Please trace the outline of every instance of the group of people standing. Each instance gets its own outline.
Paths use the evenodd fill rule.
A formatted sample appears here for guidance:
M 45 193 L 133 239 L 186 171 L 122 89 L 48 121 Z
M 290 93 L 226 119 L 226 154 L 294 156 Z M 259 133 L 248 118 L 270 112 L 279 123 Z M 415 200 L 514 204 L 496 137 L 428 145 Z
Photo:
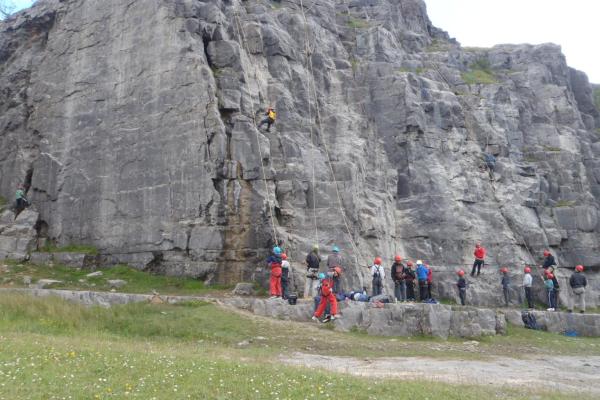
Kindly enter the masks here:
M 332 252 L 326 259 L 327 272 L 319 272 L 321 260 L 318 246 L 314 245 L 306 257 L 307 278 L 318 281 L 314 319 L 320 319 L 327 309 L 332 319 L 336 319 L 338 309 L 337 302 L 342 299 L 365 301 L 382 296 L 386 275 L 382 257 L 376 257 L 369 268 L 372 280 L 372 295 L 368 296 L 365 288 L 344 294 L 341 281 L 344 261 L 337 246 L 332 246 Z M 394 284 L 394 298 L 396 302 L 417 301 L 416 290 L 418 286 L 418 300 L 422 302 L 435 302 L 432 295 L 433 269 L 420 259 L 413 263 L 410 259 L 404 264 L 401 255 L 396 255 L 390 269 L 390 277 Z M 272 254 L 267 261 L 271 269 L 271 296 L 287 298 L 290 269 L 286 256 L 279 247 L 275 247 Z M 558 310 L 557 302 L 560 286 L 555 274 L 557 264 L 552 254 L 545 249 L 543 265 L 538 267 L 547 292 L 548 311 Z M 569 280 L 576 303 L 583 314 L 585 310 L 585 289 L 588 281 L 583 273 L 584 267 L 578 264 Z M 522 284 L 527 304 L 530 309 L 534 308 L 532 267 L 525 266 Z M 474 250 L 474 261 L 471 272 L 471 277 L 479 276 L 485 265 L 486 249 L 478 242 Z M 509 267 L 502 267 L 500 284 L 506 307 L 510 304 L 511 282 Z M 469 283 L 465 277 L 465 271 L 460 269 L 456 272 L 458 277 L 456 284 L 461 305 L 466 305 Z

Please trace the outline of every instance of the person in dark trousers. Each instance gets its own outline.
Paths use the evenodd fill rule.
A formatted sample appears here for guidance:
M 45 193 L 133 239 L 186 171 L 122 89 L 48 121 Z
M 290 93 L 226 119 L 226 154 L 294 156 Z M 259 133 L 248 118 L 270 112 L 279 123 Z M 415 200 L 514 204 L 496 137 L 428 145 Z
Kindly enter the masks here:
M 531 275 L 531 268 L 527 266 L 524 268 L 523 285 L 526 299 L 528 304 L 528 308 L 530 309 L 534 309 L 533 293 L 532 288 L 533 279 Z
M 481 269 L 484 265 L 486 252 L 485 248 L 481 246 L 482 245 L 478 242 L 475 247 L 474 254 L 475 260 L 473 264 L 471 275 L 472 276 L 474 276 L 476 271 L 477 272 L 477 276 L 479 276 L 481 271 Z
M 385 272 L 383 266 L 381 265 L 382 261 L 381 257 L 375 257 L 374 264 L 371 268 L 372 282 L 372 290 L 373 294 L 372 297 L 377 296 L 382 294 L 383 283 L 385 276 Z
M 284 252 L 281 255 L 282 262 L 281 263 L 282 274 L 281 272 L 281 283 L 282 299 L 288 299 L 289 289 L 290 264 L 287 260 L 287 256 Z
M 466 305 L 466 296 L 467 282 L 465 278 L 464 277 L 465 273 L 463 270 L 459 270 L 457 273 L 458 276 L 457 285 L 459 292 L 459 296 L 461 303 L 462 306 Z
M 510 280 L 509 271 L 507 267 L 503 267 L 500 271 L 502 274 L 502 278 L 501 282 L 503 293 L 506 308 L 507 306 L 508 308 L 510 301 Z
M 402 263 L 402 259 L 400 255 L 396 255 L 395 260 L 391 268 L 391 276 L 393 280 L 394 284 L 394 294 L 397 301 L 403 302 L 407 300 L 406 292 L 405 271 L 404 273 L 405 267 Z
M 415 282 L 416 276 L 412 261 L 409 260 L 404 270 L 405 281 L 406 291 L 406 297 L 407 301 L 415 301 L 416 298 L 415 293 L 414 280 Z
M 305 262 L 309 275 L 314 275 L 315 278 L 320 266 L 321 259 L 319 255 L 319 249 L 318 245 L 313 245 L 312 251 L 307 254 Z
M 427 269 L 427 296 L 428 300 L 429 300 L 433 299 L 432 294 L 432 281 L 433 277 L 432 273 L 432 269 L 429 265 L 425 264 L 425 266 Z
M 419 296 L 421 302 L 428 300 L 427 293 L 427 279 L 428 271 L 427 269 L 421 260 L 417 260 L 417 267 L 416 272 L 419 288 Z
M 271 125 L 275 123 L 276 117 L 276 112 L 274 108 L 270 107 L 268 107 L 265 113 L 265 118 L 262 119 L 258 127 L 259 129 L 265 124 L 267 124 L 267 132 L 270 132 Z
M 586 304 L 585 303 L 585 289 L 587 285 L 587 279 L 583 273 L 584 267 L 581 265 L 577 265 L 574 273 L 570 276 L 569 282 L 575 297 L 574 301 L 574 306 L 570 308 L 571 313 L 575 307 L 579 305 L 580 313 L 585 313 Z
M 338 268 L 341 270 L 343 264 L 343 260 L 340 254 L 340 250 L 337 246 L 333 246 L 332 250 L 332 254 L 328 255 L 327 262 L 328 271 L 331 275 L 333 280 L 333 289 L 334 293 L 339 294 L 337 293 L 342 293 L 341 282 L 341 274 L 335 273 L 335 269 Z
M 548 273 L 552 274 L 553 286 L 553 292 L 555 296 L 555 301 L 559 297 L 558 293 L 560 290 L 560 286 L 558 281 L 556 277 L 556 273 L 555 272 L 557 268 L 557 264 L 554 257 L 547 248 L 543 253 L 544 261 L 542 267 L 544 271 L 544 275 Z
M 20 184 L 17 188 L 15 195 L 16 205 L 15 203 L 16 213 L 18 214 L 22 211 L 29 206 L 29 202 L 26 197 L 25 194 L 25 190 L 24 186 Z
M 548 272 L 544 276 L 544 285 L 546 289 L 548 301 L 548 307 L 547 311 L 555 311 L 556 309 L 556 301 L 555 292 L 553 284 L 553 274 Z

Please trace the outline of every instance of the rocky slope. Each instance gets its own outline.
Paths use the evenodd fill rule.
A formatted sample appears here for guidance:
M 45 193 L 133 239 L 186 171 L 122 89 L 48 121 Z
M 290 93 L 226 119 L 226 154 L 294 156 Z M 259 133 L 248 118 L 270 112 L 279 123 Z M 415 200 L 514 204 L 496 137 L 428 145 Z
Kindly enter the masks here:
M 487 49 L 465 49 L 430 23 L 422 0 L 219 1 L 175 0 L 41 0 L 33 7 L 0 24 L 0 194 L 11 199 L 16 183 L 25 182 L 42 219 L 39 230 L 59 244 L 80 243 L 96 245 L 109 262 L 124 262 L 163 273 L 192 275 L 220 282 L 259 279 L 254 270 L 277 236 L 298 263 L 312 243 L 341 245 L 347 259 L 346 284 L 359 286 L 367 276 L 365 266 L 376 253 L 390 260 L 394 253 L 428 260 L 432 265 L 455 266 L 471 262 L 472 244 L 479 239 L 487 246 L 491 265 L 521 266 L 550 246 L 566 268 L 580 262 L 590 267 L 600 267 L 599 205 L 600 193 L 600 112 L 594 104 L 592 89 L 584 73 L 569 68 L 558 45 L 502 45 Z M 269 103 L 276 107 L 279 121 L 271 132 L 257 132 L 252 125 Z M 495 180 L 491 181 L 482 163 L 486 150 L 497 157 Z

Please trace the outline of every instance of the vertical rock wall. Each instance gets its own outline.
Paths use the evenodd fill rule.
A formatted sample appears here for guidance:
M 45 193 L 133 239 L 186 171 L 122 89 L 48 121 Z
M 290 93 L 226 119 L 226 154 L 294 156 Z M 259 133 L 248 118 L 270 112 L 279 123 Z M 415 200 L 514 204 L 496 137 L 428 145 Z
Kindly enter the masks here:
M 39 0 L 36 6 L 0 24 L 0 90 L 7 94 L 0 102 L 0 191 L 10 198 L 16 182 L 30 182 L 29 193 L 48 227 L 48 236 L 59 243 L 95 244 L 110 262 L 123 262 L 159 272 L 195 276 L 220 282 L 259 279 L 254 270 L 278 236 L 298 264 L 313 241 L 324 247 L 340 244 L 348 263 L 345 276 L 347 286 L 359 286 L 366 278 L 366 265 L 376 253 L 388 260 L 396 253 L 427 260 L 434 265 L 457 265 L 470 262 L 473 242 L 481 239 L 489 250 L 490 265 L 529 263 L 545 247 L 551 247 L 563 265 L 600 266 L 598 226 L 599 162 L 599 115 L 585 74 L 568 68 L 558 45 L 503 45 L 488 49 L 465 49 L 431 24 L 421 0 L 306 1 L 304 22 L 299 1 L 243 1 L 151 0 L 145 1 Z M 279 120 L 270 133 L 252 127 L 268 104 L 276 107 Z M 496 181 L 491 182 L 482 162 L 484 151 L 497 156 Z M 492 78 L 480 83 L 464 74 L 485 69 Z

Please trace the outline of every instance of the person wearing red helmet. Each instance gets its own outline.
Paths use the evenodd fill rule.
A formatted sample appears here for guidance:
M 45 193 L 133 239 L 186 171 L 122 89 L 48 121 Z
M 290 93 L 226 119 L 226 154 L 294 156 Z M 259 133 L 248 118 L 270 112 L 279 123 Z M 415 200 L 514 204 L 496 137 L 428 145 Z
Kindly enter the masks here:
M 583 273 L 584 267 L 581 265 L 577 265 L 574 272 L 571 276 L 569 280 L 570 285 L 574 294 L 575 298 L 573 302 L 574 306 L 578 305 L 581 313 L 585 313 L 585 289 L 587 285 L 587 279 Z M 570 307 L 570 311 L 573 311 L 574 307 Z
M 503 291 L 503 294 L 505 302 L 505 306 L 507 307 L 509 306 L 510 298 L 510 280 L 509 271 L 507 267 L 502 267 L 500 271 L 502 274 L 502 278 L 501 283 Z
M 475 246 L 474 254 L 475 260 L 472 267 L 471 276 L 474 276 L 476 271 L 477 271 L 477 276 L 481 275 L 480 274 L 481 268 L 484 266 L 486 253 L 486 249 L 478 242 Z
M 414 269 L 413 263 L 409 260 L 406 265 L 404 269 L 405 282 L 406 290 L 406 301 L 415 301 L 416 297 L 415 296 L 415 290 L 414 283 L 416 276 Z
M 402 263 L 402 259 L 400 255 L 396 255 L 394 261 L 392 265 L 390 274 L 393 280 L 394 284 L 394 294 L 397 301 L 402 302 L 406 301 L 406 285 L 404 271 L 405 267 Z
M 553 287 L 555 299 L 558 299 L 558 293 L 560 289 L 560 286 L 555 274 L 557 268 L 557 264 L 554 257 L 549 250 L 545 249 L 543 253 L 544 261 L 542 267 L 544 270 L 544 274 L 549 273 L 553 274 Z
M 457 285 L 459 292 L 459 297 L 462 305 L 464 306 L 466 303 L 466 296 L 467 282 L 465 278 L 464 277 L 465 273 L 462 269 L 456 272 L 458 276 Z
M 333 289 L 334 293 L 339 294 L 343 292 L 341 285 L 341 273 L 335 273 L 335 269 L 337 268 L 341 269 L 344 264 L 343 258 L 341 256 L 339 247 L 335 244 L 332 248 L 332 254 L 328 255 L 327 262 L 328 271 L 333 278 Z
M 531 273 L 531 269 L 528 265 L 524 269 L 523 284 L 526 300 L 527 298 L 528 308 L 533 310 L 534 306 L 532 286 L 533 280 Z
M 552 273 L 546 272 L 544 275 L 544 283 L 547 293 L 548 303 L 548 307 L 547 311 L 556 311 L 556 294 L 554 288 L 553 279 L 554 277 Z
M 375 257 L 374 263 L 371 267 L 372 283 L 372 287 L 373 297 L 382 294 L 383 288 L 383 284 L 385 277 L 385 271 L 382 265 L 382 261 L 381 257 Z

